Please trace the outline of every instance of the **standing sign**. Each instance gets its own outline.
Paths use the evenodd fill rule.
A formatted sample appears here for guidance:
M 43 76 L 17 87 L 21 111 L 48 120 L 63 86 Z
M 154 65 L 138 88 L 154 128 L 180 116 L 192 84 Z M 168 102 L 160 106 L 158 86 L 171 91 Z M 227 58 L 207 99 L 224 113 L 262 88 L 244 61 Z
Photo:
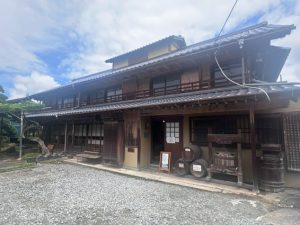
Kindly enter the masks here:
M 171 152 L 160 152 L 160 156 L 159 171 L 167 171 L 169 174 L 171 170 Z

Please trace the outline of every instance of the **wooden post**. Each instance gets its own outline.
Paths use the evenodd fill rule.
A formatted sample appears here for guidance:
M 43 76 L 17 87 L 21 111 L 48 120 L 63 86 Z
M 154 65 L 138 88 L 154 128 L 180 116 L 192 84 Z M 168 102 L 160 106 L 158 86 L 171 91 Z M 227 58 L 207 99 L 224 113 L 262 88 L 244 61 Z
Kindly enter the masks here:
M 74 122 L 73 120 L 72 127 L 72 145 L 74 145 Z
M 253 190 L 257 192 L 259 192 L 258 185 L 257 170 L 256 153 L 256 142 L 255 125 L 255 118 L 254 105 L 252 104 L 251 103 L 249 112 L 250 120 L 250 127 L 251 143 L 252 161 L 253 182 Z
M 211 169 L 211 167 L 213 163 L 213 153 L 212 146 L 212 142 L 209 141 L 208 143 L 209 153 L 209 165 L 207 171 L 208 169 L 208 173 L 207 180 L 211 180 L 212 176 Z M 208 134 L 211 134 L 212 132 L 212 128 L 208 128 Z
M 22 143 L 23 139 L 22 141 L 23 137 L 23 112 L 21 109 L 20 124 L 20 133 L 19 148 L 19 160 L 23 159 L 22 158 L 22 154 L 23 142 Z
M 67 122 L 66 120 L 65 127 L 65 132 L 64 136 L 65 134 L 64 141 L 64 152 L 66 152 L 67 144 Z
M 238 185 L 241 186 L 242 186 L 243 182 L 243 178 L 242 163 L 242 155 L 241 142 L 240 140 L 237 144 L 237 148 L 238 160 Z M 239 137 L 241 138 L 241 129 L 239 129 L 238 132 Z

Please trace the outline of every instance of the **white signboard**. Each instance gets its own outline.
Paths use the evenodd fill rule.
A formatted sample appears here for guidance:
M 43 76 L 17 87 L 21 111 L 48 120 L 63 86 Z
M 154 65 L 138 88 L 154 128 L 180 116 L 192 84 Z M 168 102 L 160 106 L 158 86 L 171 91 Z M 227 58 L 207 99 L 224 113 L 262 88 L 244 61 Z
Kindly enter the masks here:
M 178 166 L 180 168 L 184 168 L 184 163 L 179 163 Z
M 187 152 L 190 152 L 192 150 L 189 148 L 185 148 L 186 153 Z
M 193 171 L 196 171 L 201 172 L 202 170 L 202 166 L 200 165 L 193 165 Z
M 160 156 L 159 171 L 161 170 L 164 171 L 168 171 L 169 174 L 171 170 L 170 162 L 171 164 L 171 152 L 160 152 Z
M 161 167 L 164 168 L 168 168 L 169 166 L 169 154 L 167 153 L 162 153 L 162 158 Z
M 166 140 L 167 143 L 170 144 L 175 144 L 176 142 L 176 141 L 175 137 L 167 137 Z

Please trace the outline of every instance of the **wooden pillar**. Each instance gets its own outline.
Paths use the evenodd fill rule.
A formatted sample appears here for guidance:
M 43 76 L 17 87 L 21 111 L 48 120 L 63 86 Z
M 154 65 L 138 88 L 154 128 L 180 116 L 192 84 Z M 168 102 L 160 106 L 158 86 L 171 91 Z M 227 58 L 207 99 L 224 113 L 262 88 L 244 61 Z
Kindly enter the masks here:
M 72 127 L 72 145 L 74 145 L 74 130 L 75 132 L 74 127 L 74 122 L 73 120 Z
M 240 187 L 243 183 L 243 179 L 242 162 L 242 156 L 241 139 L 241 128 L 240 130 L 239 128 L 238 133 L 240 140 L 237 144 L 237 148 L 238 164 L 238 174 L 237 179 L 238 177 L 238 184 Z
M 254 105 L 251 105 L 250 108 L 249 112 L 250 126 L 251 147 L 252 157 L 252 163 L 253 181 L 253 190 L 257 192 L 259 192 L 258 185 L 257 168 L 256 150 L 256 139 L 255 122 L 255 118 Z
M 64 140 L 64 152 L 66 152 L 67 144 L 67 122 L 66 120 L 65 127 Z
M 207 180 L 211 180 L 212 176 L 211 169 L 211 167 L 213 163 L 213 153 L 212 146 L 212 142 L 209 141 L 208 144 L 209 158 L 208 162 L 209 164 L 208 169 L 208 173 Z M 211 134 L 212 132 L 212 128 L 208 128 L 208 134 Z
M 117 162 L 119 166 L 123 166 L 124 160 L 124 148 L 125 150 L 124 141 L 124 121 L 118 121 L 117 142 Z

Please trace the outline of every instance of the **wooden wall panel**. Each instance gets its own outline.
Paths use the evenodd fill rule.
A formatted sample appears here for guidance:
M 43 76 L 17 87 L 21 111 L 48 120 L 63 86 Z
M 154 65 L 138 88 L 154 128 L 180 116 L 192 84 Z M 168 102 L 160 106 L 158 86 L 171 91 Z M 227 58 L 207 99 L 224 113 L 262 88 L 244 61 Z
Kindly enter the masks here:
M 122 92 L 125 93 L 135 92 L 137 89 L 137 83 L 135 78 L 131 79 L 130 79 L 123 82 L 122 87 Z
M 195 69 L 187 71 L 185 71 L 181 76 L 181 81 L 182 85 L 183 83 L 187 83 L 198 82 L 199 80 L 199 70 Z
M 208 87 L 212 86 L 210 85 L 211 77 L 211 69 L 209 64 L 206 64 L 202 66 L 201 69 L 200 81 L 208 81 L 208 86 L 206 87 Z
M 147 90 L 151 89 L 150 88 L 150 78 L 148 77 L 149 78 L 138 79 L 138 85 L 137 87 L 138 91 Z
M 117 162 L 117 146 L 118 128 L 118 122 L 112 122 L 108 121 L 110 122 L 104 122 L 104 127 L 103 125 L 104 131 L 104 142 L 103 155 L 103 159 L 106 160 Z

